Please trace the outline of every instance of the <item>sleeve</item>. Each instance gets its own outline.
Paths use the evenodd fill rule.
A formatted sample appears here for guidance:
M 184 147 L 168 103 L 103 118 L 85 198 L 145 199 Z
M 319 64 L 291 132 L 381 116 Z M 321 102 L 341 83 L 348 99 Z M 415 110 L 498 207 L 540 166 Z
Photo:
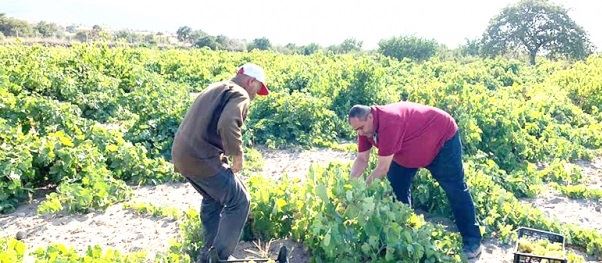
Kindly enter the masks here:
M 372 148 L 372 144 L 369 141 L 366 136 L 357 135 L 359 136 L 357 138 L 358 152 L 363 152 L 371 149 Z
M 224 149 L 224 154 L 230 156 L 241 155 L 243 151 L 242 144 L 242 126 L 246 116 L 250 101 L 245 95 L 234 95 L 227 103 L 224 108 L 218 122 L 218 131 L 221 138 Z
M 379 139 L 378 146 L 378 156 L 388 156 L 393 155 L 401 150 L 401 145 L 403 141 L 403 137 L 405 133 L 405 129 L 397 126 L 388 126 L 379 131 L 378 138 Z

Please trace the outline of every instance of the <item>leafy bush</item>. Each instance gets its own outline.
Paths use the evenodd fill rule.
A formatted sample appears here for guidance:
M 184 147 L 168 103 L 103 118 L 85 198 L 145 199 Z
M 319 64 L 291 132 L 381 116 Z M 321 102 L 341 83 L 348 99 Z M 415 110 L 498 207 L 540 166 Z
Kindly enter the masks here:
M 413 36 L 401 36 L 379 41 L 379 50 L 378 51 L 385 56 L 392 57 L 400 60 L 404 58 L 407 58 L 419 61 L 428 59 L 435 55 L 438 45 L 436 41 L 421 38 Z
M 312 97 L 306 93 L 294 92 L 291 94 L 276 92 L 272 92 L 269 98 L 259 99 L 252 106 L 247 125 L 254 142 L 268 145 L 270 147 L 275 147 L 288 144 L 297 144 L 309 146 L 318 146 L 323 145 L 335 139 L 336 132 L 334 122 L 336 115 L 332 111 L 327 109 L 326 99 Z

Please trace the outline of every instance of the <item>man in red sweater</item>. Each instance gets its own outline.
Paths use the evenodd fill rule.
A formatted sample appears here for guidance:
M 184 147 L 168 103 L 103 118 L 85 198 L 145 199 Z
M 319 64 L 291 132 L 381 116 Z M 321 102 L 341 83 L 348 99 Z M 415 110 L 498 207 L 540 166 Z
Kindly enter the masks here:
M 365 180 L 369 183 L 386 175 L 398 200 L 411 206 L 411 199 L 410 190 L 412 181 L 419 167 L 428 169 L 435 180 L 439 183 L 446 193 L 453 212 L 456 224 L 463 239 L 463 253 L 470 259 L 478 257 L 481 252 L 481 236 L 478 224 L 476 220 L 474 204 L 465 181 L 461 156 L 462 152 L 458 127 L 453 118 L 447 113 L 437 108 L 410 102 L 399 102 L 391 104 L 371 107 L 362 105 L 354 105 L 349 112 L 349 123 L 358 135 L 358 154 L 351 169 L 351 177 L 356 178 L 362 175 L 369 163 L 370 150 L 374 145 L 378 150 L 378 160 L 376 168 Z

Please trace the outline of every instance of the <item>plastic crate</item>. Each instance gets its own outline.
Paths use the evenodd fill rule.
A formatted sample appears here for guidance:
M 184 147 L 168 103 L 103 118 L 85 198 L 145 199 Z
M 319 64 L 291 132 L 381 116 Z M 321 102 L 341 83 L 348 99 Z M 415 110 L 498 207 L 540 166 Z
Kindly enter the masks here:
M 515 246 L 514 259 L 513 263 L 541 263 L 545 262 L 550 263 L 567 263 L 565 245 L 565 238 L 563 235 L 551 232 L 535 229 L 523 227 L 518 228 L 518 239 Z M 549 257 L 544 256 L 546 255 L 538 255 L 527 253 L 519 252 L 518 247 L 518 240 L 522 237 L 528 237 L 532 238 L 536 240 L 543 239 L 548 240 L 553 243 L 561 243 L 562 245 L 563 258 Z

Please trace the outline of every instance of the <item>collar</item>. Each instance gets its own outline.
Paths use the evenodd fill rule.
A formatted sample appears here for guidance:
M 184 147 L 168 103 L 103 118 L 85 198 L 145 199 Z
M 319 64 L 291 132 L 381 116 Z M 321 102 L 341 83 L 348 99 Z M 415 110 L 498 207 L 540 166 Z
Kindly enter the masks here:
M 238 91 L 242 94 L 244 94 L 244 96 L 250 99 L 250 96 L 247 90 L 242 86 L 231 79 L 231 80 L 226 81 L 225 84 L 229 86 L 233 87 L 237 89 L 239 89 L 242 91 Z

